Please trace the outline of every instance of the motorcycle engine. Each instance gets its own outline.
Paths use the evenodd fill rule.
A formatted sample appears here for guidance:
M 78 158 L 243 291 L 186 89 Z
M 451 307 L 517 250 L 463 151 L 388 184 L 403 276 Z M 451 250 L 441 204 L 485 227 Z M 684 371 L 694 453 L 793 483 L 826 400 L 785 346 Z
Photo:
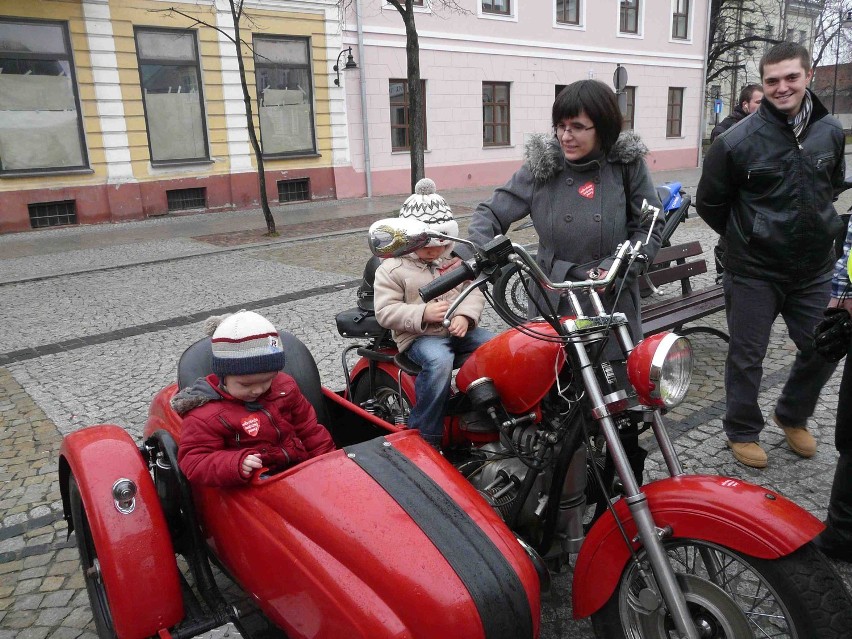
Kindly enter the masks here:
M 475 471 L 468 475 L 468 480 L 505 519 L 509 512 L 529 469 L 516 455 L 500 442 L 495 442 L 480 446 L 477 450 L 480 463 Z M 530 524 L 536 516 L 535 512 L 538 505 L 539 496 L 544 495 L 543 484 L 546 473 L 541 473 L 537 478 L 535 484 L 530 492 L 530 497 L 524 505 L 518 521 L 520 525 Z

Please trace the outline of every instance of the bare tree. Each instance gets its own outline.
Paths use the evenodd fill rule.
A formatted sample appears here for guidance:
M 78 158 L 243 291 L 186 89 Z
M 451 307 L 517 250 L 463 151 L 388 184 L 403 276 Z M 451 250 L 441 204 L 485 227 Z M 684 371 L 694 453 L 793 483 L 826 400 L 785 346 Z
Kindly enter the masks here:
M 757 52 L 781 41 L 774 27 L 779 18 L 783 16 L 785 4 L 782 0 L 761 2 L 746 0 L 711 0 L 708 39 L 707 72 L 705 80 L 706 84 L 715 83 L 730 79 L 738 73 L 746 69 L 746 61 L 754 57 Z
M 406 43 L 409 125 L 409 135 L 411 178 L 411 187 L 412 193 L 418 180 L 425 177 L 425 145 L 424 134 L 425 115 L 420 72 L 419 41 L 415 21 L 414 0 L 387 0 L 388 4 L 394 7 L 400 15 L 405 27 Z M 458 4 L 457 0 L 429 0 L 433 14 L 442 10 L 460 14 L 472 13 Z M 345 8 L 351 7 L 352 0 L 341 0 L 340 5 Z
M 267 228 L 266 236 L 278 236 L 275 221 L 271 211 L 266 190 L 266 180 L 262 149 L 256 133 L 251 99 L 247 82 L 242 50 L 243 44 L 250 52 L 254 50 L 251 45 L 243 40 L 240 35 L 240 20 L 244 19 L 253 22 L 248 15 L 243 12 L 243 6 L 244 0 L 228 0 L 235 33 L 232 35 L 216 25 L 184 12 L 174 7 L 170 7 L 166 9 L 156 9 L 150 11 L 184 17 L 191 21 L 187 28 L 202 26 L 213 29 L 221 34 L 231 42 L 236 48 L 238 67 L 245 107 L 249 139 L 256 159 L 261 206 Z
M 812 54 L 814 67 L 821 66 L 824 57 L 828 54 L 825 63 L 827 65 L 849 61 L 852 50 L 852 28 L 843 25 L 843 19 L 846 11 L 852 10 L 852 2 L 848 0 L 826 0 L 816 24 L 813 50 Z

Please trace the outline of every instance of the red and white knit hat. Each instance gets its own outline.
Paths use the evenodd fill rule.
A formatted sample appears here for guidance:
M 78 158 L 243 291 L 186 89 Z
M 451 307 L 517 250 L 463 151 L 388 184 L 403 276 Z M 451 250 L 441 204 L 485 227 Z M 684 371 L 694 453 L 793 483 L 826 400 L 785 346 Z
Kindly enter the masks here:
M 242 310 L 230 315 L 209 318 L 205 324 L 207 331 L 211 335 L 213 372 L 221 378 L 227 375 L 246 375 L 279 371 L 283 368 L 285 359 L 279 335 L 274 326 L 266 319 L 257 313 L 250 311 Z

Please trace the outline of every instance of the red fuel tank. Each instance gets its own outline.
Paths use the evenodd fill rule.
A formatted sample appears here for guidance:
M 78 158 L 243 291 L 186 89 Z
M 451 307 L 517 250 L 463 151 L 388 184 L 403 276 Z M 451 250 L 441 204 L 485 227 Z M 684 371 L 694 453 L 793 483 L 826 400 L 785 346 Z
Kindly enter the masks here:
M 562 344 L 557 341 L 546 341 L 526 334 L 516 329 L 510 329 L 497 336 L 476 350 L 458 371 L 456 382 L 458 389 L 465 393 L 470 383 L 484 376 L 492 379 L 507 411 L 516 414 L 529 412 L 538 404 L 553 384 L 566 359 Z M 527 322 L 524 327 L 548 337 L 556 338 L 556 331 L 547 322 Z

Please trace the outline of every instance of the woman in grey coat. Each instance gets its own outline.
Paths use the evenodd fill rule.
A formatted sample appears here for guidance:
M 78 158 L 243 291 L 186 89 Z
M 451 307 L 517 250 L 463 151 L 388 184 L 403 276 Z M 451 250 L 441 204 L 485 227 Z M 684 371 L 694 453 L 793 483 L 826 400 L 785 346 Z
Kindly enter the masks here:
M 643 157 L 649 151 L 633 131 L 621 132 L 623 120 L 613 90 L 597 80 L 582 80 L 567 86 L 557 97 L 552 108 L 553 137 L 535 136 L 526 144 L 525 163 L 504 186 L 497 188 L 490 199 L 477 207 L 469 229 L 469 238 L 480 245 L 497 235 L 506 233 L 511 224 L 529 215 L 539 238 L 536 261 L 552 281 L 587 279 L 590 270 L 596 268 L 605 273 L 619 244 L 625 241 L 646 240 L 651 220 L 641 223 L 642 200 L 660 208 L 660 203 Z M 633 265 L 615 310 L 626 313 L 634 340 L 642 338 L 639 308 L 639 288 L 636 276 L 640 265 Z M 652 260 L 660 244 L 661 221 L 656 226 L 646 250 Z M 561 313 L 568 311 L 566 299 L 559 304 Z M 554 294 L 552 302 L 560 301 Z

